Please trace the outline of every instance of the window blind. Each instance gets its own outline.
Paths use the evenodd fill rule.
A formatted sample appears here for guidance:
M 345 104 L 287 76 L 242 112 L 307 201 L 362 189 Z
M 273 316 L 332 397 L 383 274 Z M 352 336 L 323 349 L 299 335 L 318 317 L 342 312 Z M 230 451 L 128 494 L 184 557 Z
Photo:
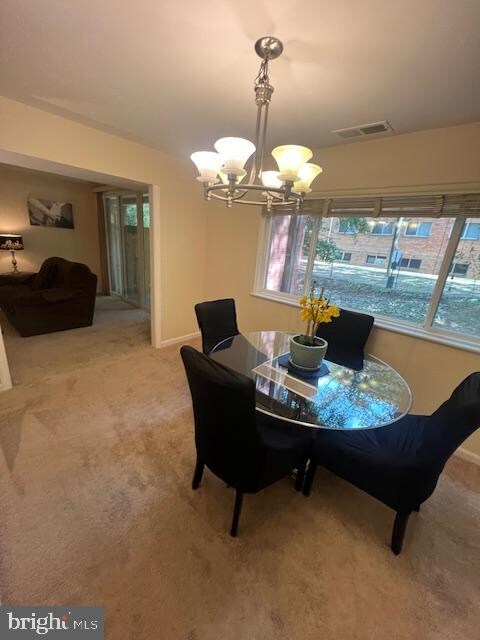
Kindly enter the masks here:
M 329 217 L 395 217 L 451 217 L 462 215 L 469 217 L 480 217 L 480 194 L 454 194 L 452 195 L 425 195 L 403 196 L 363 197 L 340 197 L 305 200 L 301 213 L 305 215 Z M 263 215 L 285 215 L 296 214 L 295 206 L 286 206 L 284 207 L 274 207 L 270 213 L 263 206 Z

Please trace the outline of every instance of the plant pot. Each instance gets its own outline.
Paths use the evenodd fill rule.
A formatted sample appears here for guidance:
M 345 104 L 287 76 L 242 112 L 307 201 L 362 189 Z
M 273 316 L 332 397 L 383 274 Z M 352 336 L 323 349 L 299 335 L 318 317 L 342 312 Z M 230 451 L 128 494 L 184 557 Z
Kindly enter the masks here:
M 319 369 L 325 356 L 328 347 L 328 343 L 325 339 L 318 337 L 315 338 L 315 345 L 302 344 L 297 340 L 307 337 L 300 334 L 290 337 L 290 356 L 294 365 L 314 371 Z

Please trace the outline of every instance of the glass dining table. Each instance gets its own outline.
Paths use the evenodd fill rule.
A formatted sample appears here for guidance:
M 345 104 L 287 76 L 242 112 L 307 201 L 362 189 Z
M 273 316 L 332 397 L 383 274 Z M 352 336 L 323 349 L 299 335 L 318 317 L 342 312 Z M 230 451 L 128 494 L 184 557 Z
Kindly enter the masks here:
M 372 429 L 392 424 L 407 414 L 411 407 L 412 397 L 408 384 L 394 368 L 372 355 L 366 353 L 363 360 L 363 368 L 356 370 L 344 365 L 324 360 L 323 375 L 316 378 L 303 378 L 291 372 L 285 362 L 285 356 L 289 351 L 289 339 L 292 334 L 276 331 L 261 331 L 241 334 L 218 343 L 210 355 L 212 359 L 254 380 L 256 387 L 256 407 L 258 411 L 302 427 L 344 430 Z

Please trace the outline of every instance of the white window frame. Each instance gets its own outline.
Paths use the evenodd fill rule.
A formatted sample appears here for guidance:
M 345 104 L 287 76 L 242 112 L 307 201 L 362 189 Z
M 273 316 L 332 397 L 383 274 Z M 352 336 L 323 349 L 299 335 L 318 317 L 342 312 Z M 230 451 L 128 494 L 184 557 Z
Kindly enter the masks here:
M 376 314 L 375 319 L 375 326 L 392 331 L 438 343 L 480 353 L 480 337 L 450 331 L 436 327 L 433 323 L 447 279 L 450 275 L 449 268 L 454 259 L 464 226 L 468 216 L 464 215 L 457 215 L 448 240 L 434 290 L 432 294 L 423 325 L 419 325 L 387 316 Z M 263 299 L 298 307 L 298 296 L 265 289 L 266 273 L 270 248 L 271 232 L 273 216 L 264 216 L 260 228 L 258 243 L 256 268 L 252 295 Z M 311 242 L 309 255 L 307 263 L 304 292 L 310 285 L 310 276 L 315 255 L 316 243 Z M 312 238 L 317 237 L 322 218 L 316 215 L 312 229 Z M 366 312 L 361 309 L 349 309 L 353 311 Z
M 423 259 L 410 257 L 402 257 L 399 264 L 399 268 L 401 269 L 405 269 L 415 271 L 419 270 L 421 266 L 422 260 Z M 411 268 L 410 263 L 412 260 L 416 260 L 420 263 L 418 267 L 412 267 Z M 402 265 L 402 260 L 406 260 L 409 263 L 408 266 Z
M 469 265 L 465 263 L 454 261 L 453 261 L 450 266 L 449 273 L 449 277 L 464 277 L 467 275 L 468 271 L 468 267 Z M 465 273 L 459 273 L 455 271 L 455 267 L 458 265 L 462 265 L 466 267 Z
M 393 236 L 394 230 L 395 230 L 395 226 L 394 222 L 390 222 L 379 220 L 381 221 L 376 222 L 370 231 L 369 230 L 370 235 L 376 236 L 387 237 Z M 384 224 L 384 230 L 388 225 L 392 224 L 392 230 L 387 233 L 376 233 L 374 230 L 377 224 L 381 225 Z
M 430 237 L 431 233 L 432 223 L 431 221 L 422 221 L 416 222 L 412 221 L 408 221 L 404 233 L 404 238 L 426 238 Z M 420 228 L 422 224 L 429 224 L 429 230 L 427 234 L 419 233 Z M 416 233 L 407 233 L 411 223 L 418 225 L 415 229 Z
M 355 230 L 347 229 L 349 230 L 341 230 L 340 228 L 341 220 L 339 223 L 339 228 L 337 232 L 338 233 L 344 235 L 355 235 Z
M 353 252 L 351 251 L 347 251 L 340 249 L 338 249 L 338 254 L 341 254 L 342 257 L 337 257 L 336 256 L 335 261 L 344 262 L 351 262 L 351 260 Z M 345 260 L 344 256 L 346 255 L 348 255 L 350 256 L 348 260 Z
M 469 238 L 467 234 L 466 236 L 467 231 L 471 224 L 472 225 L 478 225 L 480 228 L 480 222 L 467 222 L 464 228 L 460 239 L 466 241 L 474 242 L 476 241 L 480 241 L 480 236 L 476 238 Z
M 365 264 L 375 266 L 386 266 L 387 264 L 388 257 L 386 255 L 380 254 L 367 254 L 366 258 L 365 259 Z M 369 261 L 369 258 L 374 258 L 374 261 Z M 380 262 L 378 262 L 378 259 L 380 259 Z

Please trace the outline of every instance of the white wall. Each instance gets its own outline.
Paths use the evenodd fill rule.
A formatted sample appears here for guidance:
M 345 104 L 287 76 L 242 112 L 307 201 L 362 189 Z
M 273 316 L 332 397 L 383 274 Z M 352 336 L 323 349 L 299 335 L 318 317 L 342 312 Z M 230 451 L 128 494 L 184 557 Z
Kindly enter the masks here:
M 480 191 L 480 122 L 470 125 L 434 130 L 355 143 L 317 150 L 313 160 L 324 167 L 324 172 L 317 180 L 317 195 L 372 193 L 440 192 L 451 189 Z M 231 296 L 237 301 L 240 330 L 276 329 L 293 331 L 299 327 L 299 315 L 296 308 L 279 303 L 252 297 L 259 230 L 261 219 L 258 208 L 240 207 L 228 209 L 212 202 L 209 210 L 207 232 L 208 243 L 206 277 L 208 299 Z M 414 396 L 414 412 L 430 412 L 443 401 L 466 375 L 473 371 L 480 371 L 480 355 L 381 329 L 375 327 L 369 343 L 369 351 L 392 364 L 410 383 Z M 480 430 L 464 446 L 469 452 L 480 456 Z
M 52 256 L 57 256 L 86 264 L 100 279 L 100 253 L 96 197 L 90 184 L 44 173 L 0 165 L 0 233 L 18 233 L 22 235 L 25 249 L 16 253 L 20 271 L 38 271 L 44 260 Z M 75 229 L 34 226 L 30 225 L 27 206 L 28 196 L 72 203 Z M 11 268 L 11 258 L 9 253 L 0 252 L 0 272 L 8 272 Z

